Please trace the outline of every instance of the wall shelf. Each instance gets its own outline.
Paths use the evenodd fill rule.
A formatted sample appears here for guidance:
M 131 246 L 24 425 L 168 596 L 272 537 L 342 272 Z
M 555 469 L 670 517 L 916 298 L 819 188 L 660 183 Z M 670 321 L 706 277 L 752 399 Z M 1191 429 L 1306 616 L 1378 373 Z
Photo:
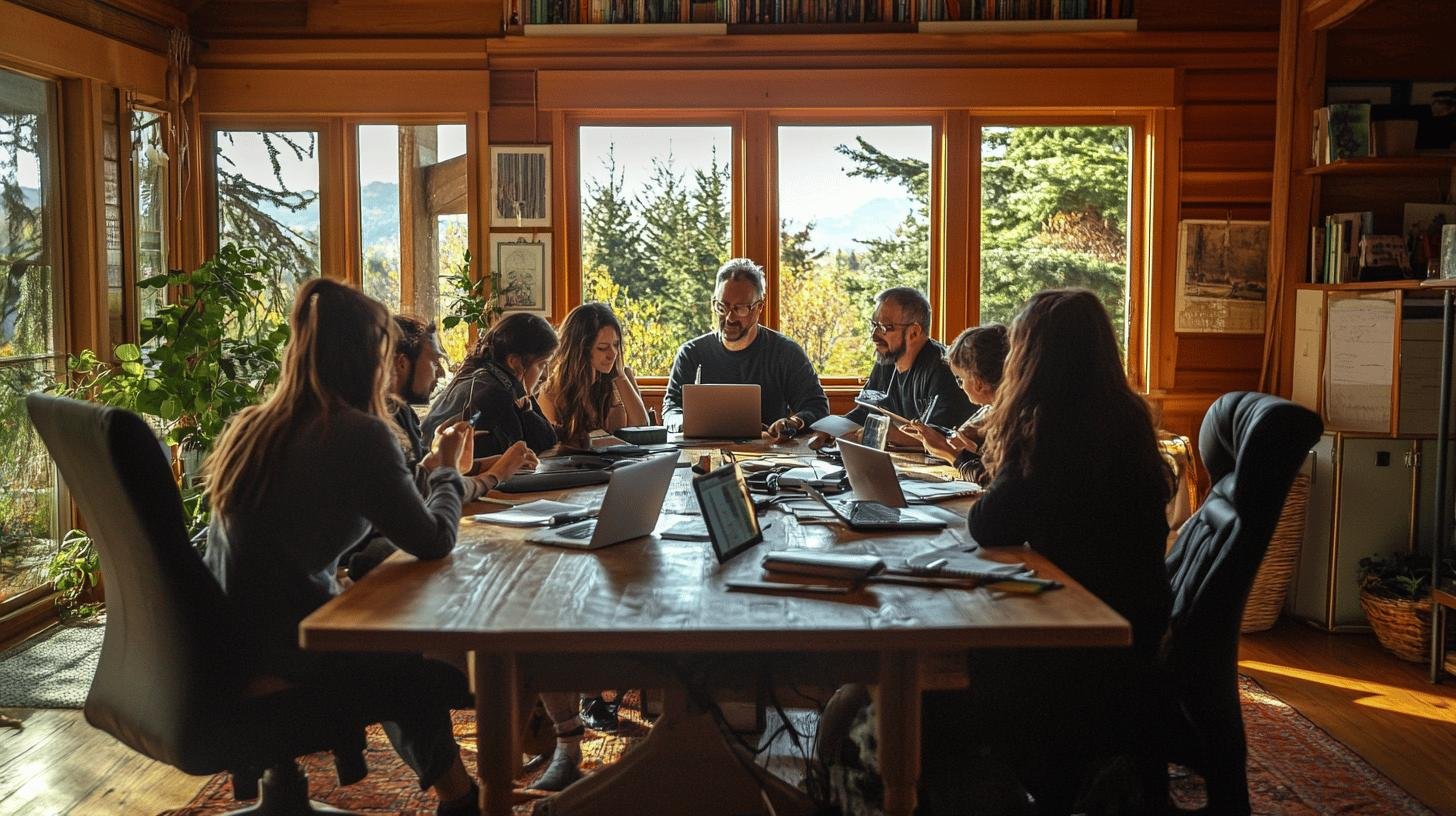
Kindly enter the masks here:
M 1398 280 L 1349 282 L 1338 284 L 1327 284 L 1303 282 L 1298 284 L 1297 288 L 1301 290 L 1310 290 L 1338 292 L 1343 291 L 1358 291 L 1417 290 L 1421 288 L 1423 281 L 1415 279 L 1402 279 Z
M 1426 156 L 1378 157 L 1343 159 L 1326 164 L 1306 168 L 1303 173 L 1310 176 L 1423 176 L 1448 172 L 1456 165 L 1456 155 Z
M 1124 31 L 1137 31 L 1137 19 L 1068 19 L 1046 20 L 967 20 L 921 21 L 917 24 L 920 33 L 992 33 L 996 34 L 1017 33 L 1056 33 Z

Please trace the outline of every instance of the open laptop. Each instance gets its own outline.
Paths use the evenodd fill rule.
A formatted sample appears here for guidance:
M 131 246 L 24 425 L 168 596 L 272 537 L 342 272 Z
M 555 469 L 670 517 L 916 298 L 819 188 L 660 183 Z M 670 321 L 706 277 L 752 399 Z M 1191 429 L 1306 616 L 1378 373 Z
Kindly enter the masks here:
M 876 501 L 860 500 L 830 500 L 812 486 L 805 485 L 804 490 L 809 496 L 822 504 L 837 518 L 850 528 L 857 531 L 898 531 L 937 530 L 945 528 L 948 524 L 945 520 L 931 516 L 926 511 L 914 508 L 900 508 L 890 507 Z
M 758 439 L 762 429 L 760 386 L 756 384 L 683 384 L 682 389 L 683 411 L 683 436 L 689 438 L 717 438 Z
M 978 486 L 968 482 L 921 482 L 901 483 L 891 457 L 887 452 L 840 439 L 839 447 L 850 485 L 856 498 L 877 502 L 893 508 L 902 508 L 911 503 L 923 503 L 973 495 L 979 491 Z
M 619 467 L 612 472 L 605 495 L 595 518 L 535 532 L 526 539 L 530 542 L 581 549 L 596 549 L 651 534 L 656 526 L 679 457 L 675 454 L 655 456 L 641 462 Z

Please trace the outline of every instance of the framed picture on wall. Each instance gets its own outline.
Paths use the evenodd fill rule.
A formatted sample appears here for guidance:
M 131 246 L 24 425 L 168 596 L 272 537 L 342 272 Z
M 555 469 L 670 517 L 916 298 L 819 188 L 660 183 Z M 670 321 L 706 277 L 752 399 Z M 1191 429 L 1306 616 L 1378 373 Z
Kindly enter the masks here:
M 1179 256 L 1176 286 L 1175 331 L 1189 333 L 1259 334 L 1264 330 L 1269 236 L 1269 221 L 1185 220 L 1179 223 Z
M 490 146 L 490 226 L 523 228 L 534 227 L 549 227 L 551 223 L 550 202 L 550 185 L 551 177 L 550 146 L 526 145 L 522 146 Z
M 503 233 L 492 233 L 489 237 L 490 270 L 501 308 L 508 312 L 521 311 L 548 314 L 551 306 L 551 255 L 549 234 Z

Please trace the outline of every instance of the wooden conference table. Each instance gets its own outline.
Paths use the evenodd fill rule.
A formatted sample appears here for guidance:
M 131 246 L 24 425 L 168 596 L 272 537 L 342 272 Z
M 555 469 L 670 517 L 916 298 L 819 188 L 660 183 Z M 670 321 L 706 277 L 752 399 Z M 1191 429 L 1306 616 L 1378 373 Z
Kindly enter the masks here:
M 443 560 L 421 561 L 400 554 L 301 622 L 301 645 L 309 650 L 468 652 L 477 706 L 480 772 L 487 815 L 506 816 L 512 807 L 512 778 L 520 763 L 520 724 L 537 692 L 620 687 L 674 687 L 687 666 L 713 688 L 750 689 L 765 678 L 827 687 L 854 681 L 877 684 L 878 735 L 886 814 L 911 814 L 918 774 L 922 659 L 975 647 L 1076 647 L 1129 645 L 1131 634 L 1126 621 L 1036 553 L 1020 548 L 989 557 L 1023 562 L 1067 587 L 1035 596 L 1002 594 L 985 588 L 951 589 L 875 583 L 849 596 L 775 595 L 727 591 L 724 581 L 760 578 L 762 554 L 771 549 L 801 548 L 878 553 L 890 560 L 967 540 L 962 524 L 938 533 L 859 534 L 837 525 L 800 524 L 788 512 L 769 510 L 764 543 L 720 566 L 705 542 L 643 538 L 595 551 L 577 551 L 524 543 L 525 530 L 463 520 L 457 549 Z M 658 529 L 698 512 L 687 466 L 676 471 Z M 582 503 L 598 503 L 603 486 L 539 495 Z M 757 442 L 730 448 L 807 455 L 797 445 Z M 969 499 L 940 505 L 964 513 Z M 475 504 L 467 513 L 492 509 Z

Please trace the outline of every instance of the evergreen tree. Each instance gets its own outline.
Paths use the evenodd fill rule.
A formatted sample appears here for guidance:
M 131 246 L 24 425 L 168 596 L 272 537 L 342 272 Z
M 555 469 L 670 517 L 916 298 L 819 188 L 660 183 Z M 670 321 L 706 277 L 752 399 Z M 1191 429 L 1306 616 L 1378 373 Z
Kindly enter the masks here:
M 583 254 L 587 270 L 599 270 L 617 284 L 629 297 L 640 298 L 661 283 L 650 279 L 645 249 L 642 242 L 642 227 L 633 202 L 624 195 L 625 171 L 617 165 L 614 143 L 608 147 L 607 161 L 600 174 L 586 184 L 586 198 L 582 210 L 583 236 Z
M 872 310 L 872 296 L 882 289 L 894 286 L 909 286 L 925 291 L 929 274 L 929 203 L 930 184 L 928 163 L 917 159 L 892 156 L 860 137 L 856 137 L 856 145 L 839 144 L 834 150 L 852 161 L 854 166 L 845 171 L 847 176 L 890 181 L 900 185 L 910 196 L 913 207 L 888 238 L 864 238 L 855 240 L 866 246 L 863 257 L 854 257 L 852 266 L 858 273 L 846 278 L 846 286 L 855 303 L 871 303 L 862 309 L 866 315 Z

